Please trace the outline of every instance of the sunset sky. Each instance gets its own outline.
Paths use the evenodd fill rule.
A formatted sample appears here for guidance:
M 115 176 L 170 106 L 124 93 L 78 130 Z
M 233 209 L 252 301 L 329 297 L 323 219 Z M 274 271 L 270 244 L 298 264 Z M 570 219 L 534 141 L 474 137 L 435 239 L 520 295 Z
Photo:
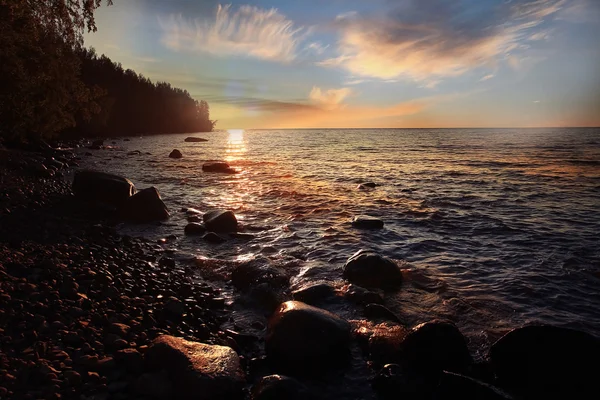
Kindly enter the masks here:
M 209 101 L 212 119 L 219 120 L 217 128 L 407 127 L 600 126 L 600 0 L 258 0 L 227 3 L 209 0 L 114 0 L 114 6 L 101 8 L 97 14 L 98 33 L 86 35 L 86 43 L 112 59 L 154 80 L 161 80 L 188 90 L 194 98 Z

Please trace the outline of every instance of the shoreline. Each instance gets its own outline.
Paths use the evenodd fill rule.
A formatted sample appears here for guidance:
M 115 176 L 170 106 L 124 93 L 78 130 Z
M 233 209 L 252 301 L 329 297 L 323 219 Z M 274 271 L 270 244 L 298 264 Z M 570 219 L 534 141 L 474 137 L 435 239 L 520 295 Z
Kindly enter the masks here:
M 269 393 L 288 393 L 283 398 L 393 398 L 408 391 L 419 396 L 409 398 L 438 399 L 442 389 L 465 397 L 471 390 L 481 394 L 477 399 L 506 399 L 512 397 L 486 384 L 514 389 L 499 377 L 498 362 L 472 360 L 463 336 L 453 325 L 436 321 L 410 329 L 388 310 L 377 290 L 362 289 L 350 274 L 344 277 L 352 283 L 339 288 L 317 283 L 292 292 L 287 271 L 262 259 L 232 266 L 234 272 L 220 280 L 235 287 L 234 305 L 225 304 L 220 287 L 215 288 L 194 273 L 203 266 L 176 260 L 160 245 L 170 241 L 167 237 L 158 242 L 116 234 L 111 215 L 83 205 L 73 197 L 68 179 L 78 160 L 66 153 L 55 156 L 0 149 L 0 182 L 4 190 L 0 203 L 1 345 L 0 399 L 71 398 L 102 399 L 151 398 L 185 398 L 192 393 L 175 393 L 177 378 L 147 368 L 151 352 L 156 358 L 157 338 L 164 335 L 235 351 L 226 358 L 234 364 L 223 384 L 237 389 L 232 398 L 270 399 Z M 569 351 L 555 355 L 562 367 L 569 368 L 573 361 L 567 354 L 583 345 L 571 340 L 580 334 L 548 329 L 541 336 L 561 339 Z M 358 320 L 344 321 L 321 308 L 303 308 L 303 303 L 318 307 L 329 302 L 355 309 L 355 314 L 365 314 Z M 234 311 L 249 313 L 253 329 L 238 329 L 232 316 Z M 577 354 L 576 362 L 596 354 L 595 341 L 583 333 L 589 355 Z M 315 331 L 320 333 L 299 356 L 293 350 Z M 161 368 L 177 370 L 178 364 L 162 353 Z M 344 360 L 346 350 L 351 355 L 342 375 L 332 359 Z M 179 355 L 184 342 L 162 344 Z M 273 321 L 299 318 L 290 328 Z M 316 366 L 325 368 L 322 377 L 309 376 Z M 326 347 L 329 332 L 342 331 Z M 513 347 L 533 342 L 527 335 Z M 271 378 L 281 371 L 295 378 Z M 273 344 L 279 328 L 285 335 Z M 327 352 L 341 343 L 338 354 Z M 366 282 L 367 287 L 386 282 Z M 290 391 L 305 394 L 293 397 Z M 543 391 L 535 380 L 535 390 Z M 294 310 L 300 310 L 300 316 L 294 317 Z M 543 369 L 542 356 L 537 367 Z M 588 374 L 577 370 L 586 379 Z

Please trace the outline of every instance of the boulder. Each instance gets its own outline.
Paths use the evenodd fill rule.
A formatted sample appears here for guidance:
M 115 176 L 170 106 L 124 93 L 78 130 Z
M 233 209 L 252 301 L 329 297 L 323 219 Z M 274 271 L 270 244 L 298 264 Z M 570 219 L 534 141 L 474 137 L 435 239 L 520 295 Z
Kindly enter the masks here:
M 353 218 L 352 225 L 354 228 L 363 229 L 382 229 L 384 226 L 384 222 L 380 219 L 370 216 L 363 215 L 361 216 L 357 216 Z
M 393 322 L 400 323 L 399 318 L 391 311 L 387 308 L 380 304 L 372 303 L 365 306 L 365 316 L 372 320 L 378 320 L 389 321 Z
M 268 361 L 280 371 L 301 375 L 315 375 L 327 370 L 345 366 L 349 360 L 351 333 L 350 324 L 343 319 L 327 311 L 295 301 L 289 301 L 280 305 L 269 321 L 265 345 Z
M 184 233 L 187 235 L 202 235 L 206 233 L 206 229 L 203 224 L 197 223 L 188 223 L 184 229 Z
M 202 169 L 204 172 L 221 173 L 235 174 L 237 171 L 230 167 L 228 163 L 224 162 L 211 162 L 203 164 Z
M 402 274 L 400 269 L 396 263 L 387 258 L 374 253 L 361 250 L 349 258 L 344 266 L 344 277 L 351 282 L 361 286 L 388 289 L 394 289 L 399 287 L 402 282 Z
M 380 294 L 368 290 L 359 286 L 352 284 L 348 284 L 343 288 L 342 292 L 344 297 L 352 302 L 365 305 L 374 303 L 377 304 L 383 304 L 383 299 Z
M 203 138 L 195 137 L 187 137 L 185 140 L 185 142 L 207 142 L 208 140 Z
M 528 326 L 511 331 L 501 338 L 491 347 L 490 354 L 491 363 L 499 384 L 509 390 L 527 396 L 539 396 L 539 398 L 587 398 L 586 394 L 597 392 L 596 380 L 598 376 L 597 362 L 600 358 L 600 339 L 584 332 L 552 326 Z
M 232 282 L 235 287 L 240 290 L 247 290 L 262 284 L 266 284 L 272 287 L 288 288 L 289 284 L 289 276 L 277 267 L 270 265 L 270 261 L 265 258 L 257 258 L 250 261 L 245 262 L 236 267 L 233 271 L 231 277 Z
M 466 340 L 456 326 L 451 323 L 443 321 L 431 321 L 414 327 L 406 336 L 402 344 L 402 362 L 410 368 L 424 373 L 437 374 L 444 370 L 463 374 L 472 363 L 472 359 L 468 349 Z
M 171 336 L 163 335 L 154 340 L 151 347 L 146 352 L 145 361 L 149 371 L 155 371 L 166 370 L 173 385 L 173 398 L 185 400 L 189 399 L 206 400 L 229 399 L 243 399 L 243 389 L 245 382 L 245 378 L 240 366 L 240 360 L 236 352 L 229 347 L 205 344 Z
M 297 290 L 292 293 L 293 299 L 299 301 L 312 305 L 316 305 L 336 296 L 336 292 L 335 288 L 330 285 L 326 283 L 315 283 L 317 284 L 308 285 L 301 288 Z
M 208 231 L 217 232 L 233 232 L 237 231 L 238 227 L 237 219 L 235 215 L 232 211 L 220 210 L 215 210 L 204 214 L 203 219 L 205 226 Z
M 169 158 L 179 159 L 182 158 L 182 154 L 180 150 L 175 149 L 169 154 Z
M 251 400 L 310 400 L 316 398 L 309 392 L 308 388 L 297 380 L 286 376 L 278 375 L 270 375 L 262 378 L 254 385 L 251 391 Z
M 154 186 L 140 191 L 126 200 L 121 206 L 119 210 L 122 219 L 139 223 L 143 223 L 168 219 L 170 215 L 167 208 L 162 200 L 158 191 Z
M 136 190 L 132 182 L 126 178 L 116 175 L 96 171 L 86 170 L 75 172 L 75 175 L 72 187 L 76 197 L 83 200 L 99 202 L 114 207 L 118 207 L 134 194 Z

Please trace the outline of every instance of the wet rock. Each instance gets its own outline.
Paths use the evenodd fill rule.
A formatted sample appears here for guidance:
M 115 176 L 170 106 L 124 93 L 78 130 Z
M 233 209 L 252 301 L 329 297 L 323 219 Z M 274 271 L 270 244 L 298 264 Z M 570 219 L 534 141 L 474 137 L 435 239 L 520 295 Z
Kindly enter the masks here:
M 155 373 L 147 373 L 140 376 L 134 383 L 133 388 L 134 393 L 140 396 L 145 396 L 149 398 L 166 400 L 173 398 L 173 388 L 170 380 L 167 371 L 163 370 Z
M 251 400 L 307 400 L 316 399 L 316 397 L 312 395 L 306 386 L 293 378 L 280 375 L 270 375 L 262 378 L 254 385 L 251 391 Z
M 376 183 L 372 182 L 364 182 L 366 183 L 359 184 L 357 188 L 360 190 L 368 190 L 376 188 L 378 186 Z
M 94 140 L 91 144 L 90 148 L 93 149 L 100 149 L 102 148 L 104 144 L 104 140 Z
M 235 174 L 237 171 L 229 166 L 229 164 L 225 162 L 208 162 L 210 163 L 205 163 L 202 167 L 203 172 L 220 173 Z
M 197 223 L 190 223 L 185 227 L 184 231 L 186 235 L 202 235 L 206 233 L 206 229 L 203 224 Z
M 289 285 L 289 278 L 283 271 L 276 267 L 271 265 L 268 259 L 262 258 L 259 258 L 243 263 L 234 269 L 231 276 L 232 282 L 235 287 L 240 290 L 247 290 L 262 284 L 267 284 L 272 287 L 283 287 L 287 288 Z
M 289 301 L 282 304 L 269 320 L 265 347 L 268 360 L 280 371 L 302 375 L 312 375 L 333 368 L 338 368 L 345 365 L 348 361 L 350 340 L 350 325 L 343 319 L 327 311 L 313 307 L 297 301 Z
M 127 154 L 128 156 L 141 155 L 141 152 L 139 150 L 135 150 L 133 151 L 129 151 Z
M 402 274 L 398 265 L 391 260 L 378 254 L 361 250 L 349 258 L 344 266 L 344 277 L 351 282 L 361 286 L 389 289 L 394 289 L 399 287 L 402 282 Z
M 71 386 L 78 386 L 81 384 L 82 380 L 81 375 L 77 372 L 72 370 L 68 370 L 63 373 L 64 377 Z
M 407 331 L 404 327 L 396 325 L 392 326 L 385 324 L 381 324 L 376 326 L 375 326 L 371 335 L 368 340 L 368 346 L 369 356 L 372 361 L 379 365 L 384 365 L 390 363 L 398 363 L 401 356 L 403 339 L 407 336 Z
M 365 306 L 365 316 L 370 319 L 375 320 L 380 320 L 389 321 L 393 322 L 400 323 L 399 318 L 391 311 L 387 308 L 379 304 L 372 303 Z
M 118 350 L 115 354 L 115 361 L 119 364 L 125 367 L 126 370 L 130 373 L 140 373 L 143 369 L 144 360 L 141 353 L 135 349 L 131 348 L 124 348 L 126 349 Z
M 237 219 L 235 215 L 232 211 L 226 210 L 214 210 L 204 214 L 203 219 L 205 226 L 208 231 L 217 232 L 233 232 L 237 231 L 238 227 Z
M 316 305 L 334 297 L 336 294 L 335 288 L 330 285 L 326 283 L 316 283 L 318 284 L 309 285 L 301 288 L 297 290 L 292 293 L 293 299 L 299 301 L 312 305 Z
M 203 138 L 195 137 L 187 137 L 185 140 L 185 142 L 207 142 L 208 140 Z
M 230 347 L 203 344 L 198 342 L 193 342 L 171 336 L 163 335 L 156 339 L 146 353 L 145 360 L 150 371 L 166 370 L 173 385 L 173 397 L 180 399 L 199 399 L 203 400 L 232 399 L 238 399 L 243 397 L 244 375 L 240 367 L 240 361 L 238 355 Z
M 569 329 L 550 326 L 529 326 L 511 331 L 493 345 L 490 352 L 491 363 L 498 380 L 499 385 L 518 394 L 528 396 L 540 396 L 537 398 L 588 398 L 588 393 L 597 393 L 597 368 L 590 368 L 600 360 L 600 339 L 586 333 Z
M 182 158 L 182 154 L 180 150 L 175 149 L 169 154 L 169 158 L 179 159 Z
M 120 336 L 123 337 L 127 336 L 128 333 L 130 329 L 130 326 L 120 323 L 112 323 L 109 328 L 109 332 Z
M 351 301 L 355 303 L 362 304 L 383 304 L 383 298 L 378 293 L 370 291 L 366 289 L 359 286 L 352 284 L 348 284 L 343 289 L 343 293 L 344 297 Z
M 218 244 L 226 242 L 226 239 L 213 232 L 207 232 L 202 238 L 204 241 L 215 244 Z
M 431 397 L 434 400 L 451 400 L 455 399 L 468 400 L 509 400 L 513 398 L 492 386 L 469 377 L 449 372 L 443 372 L 440 379 L 439 384 L 435 388 Z
M 158 191 L 154 186 L 140 191 L 125 201 L 121 206 L 119 210 L 121 217 L 126 220 L 139 223 L 143 223 L 168 219 L 170 215 Z
M 466 340 L 456 326 L 451 323 L 443 321 L 431 321 L 414 327 L 406 336 L 402 344 L 402 360 L 404 364 L 424 373 L 436 374 L 444 370 L 459 373 L 464 373 L 473 362 L 468 349 Z
M 78 198 L 87 201 L 91 201 L 103 203 L 115 207 L 119 206 L 135 193 L 135 188 L 132 182 L 126 178 L 111 174 L 96 171 L 86 170 L 76 172 L 73 183 L 73 191 Z
M 174 316 L 180 317 L 183 316 L 186 310 L 185 304 L 178 299 L 173 297 L 169 299 L 167 303 L 165 305 L 164 310 L 168 313 Z
M 375 217 L 363 215 L 361 216 L 357 216 L 353 218 L 352 225 L 354 228 L 363 229 L 380 229 L 384 227 L 384 222 L 380 219 Z

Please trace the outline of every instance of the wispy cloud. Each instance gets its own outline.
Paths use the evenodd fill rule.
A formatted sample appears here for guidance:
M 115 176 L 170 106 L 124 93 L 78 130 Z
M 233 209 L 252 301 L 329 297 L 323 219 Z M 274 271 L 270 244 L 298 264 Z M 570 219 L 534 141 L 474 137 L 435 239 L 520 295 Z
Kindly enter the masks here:
M 262 9 L 257 7 L 245 5 L 234 11 L 230 5 L 219 5 L 214 16 L 209 19 L 190 19 L 180 15 L 171 15 L 167 20 L 159 19 L 163 32 L 162 43 L 172 50 L 209 53 L 217 55 L 238 55 L 280 62 L 289 62 L 295 60 L 299 45 L 305 38 L 308 33 L 308 29 L 295 26 L 294 22 L 290 20 L 275 9 Z
M 474 2 L 468 10 L 459 2 L 450 2 L 442 0 L 422 0 L 405 4 L 402 9 L 383 18 L 378 17 L 338 16 L 335 23 L 339 27 L 340 36 L 337 46 L 337 56 L 319 62 L 318 65 L 329 67 L 341 67 L 355 76 L 385 79 L 407 78 L 420 82 L 425 86 L 433 86 L 443 78 L 455 77 L 477 68 L 496 69 L 500 63 L 527 50 L 526 41 L 543 38 L 541 33 L 535 31 L 544 21 L 556 15 L 563 9 L 568 0 L 515 0 L 499 8 L 477 8 Z
M 495 75 L 493 74 L 489 74 L 484 76 L 479 80 L 482 82 L 489 80 L 495 77 Z
M 331 45 L 323 45 L 322 43 L 318 42 L 312 42 L 306 46 L 306 49 L 315 53 L 318 55 L 322 55 L 330 46 Z
M 343 107 L 343 103 L 345 99 L 353 93 L 352 89 L 348 88 L 333 89 L 323 90 L 321 88 L 314 86 L 309 95 L 309 99 L 314 103 L 318 105 L 327 110 L 331 110 Z

